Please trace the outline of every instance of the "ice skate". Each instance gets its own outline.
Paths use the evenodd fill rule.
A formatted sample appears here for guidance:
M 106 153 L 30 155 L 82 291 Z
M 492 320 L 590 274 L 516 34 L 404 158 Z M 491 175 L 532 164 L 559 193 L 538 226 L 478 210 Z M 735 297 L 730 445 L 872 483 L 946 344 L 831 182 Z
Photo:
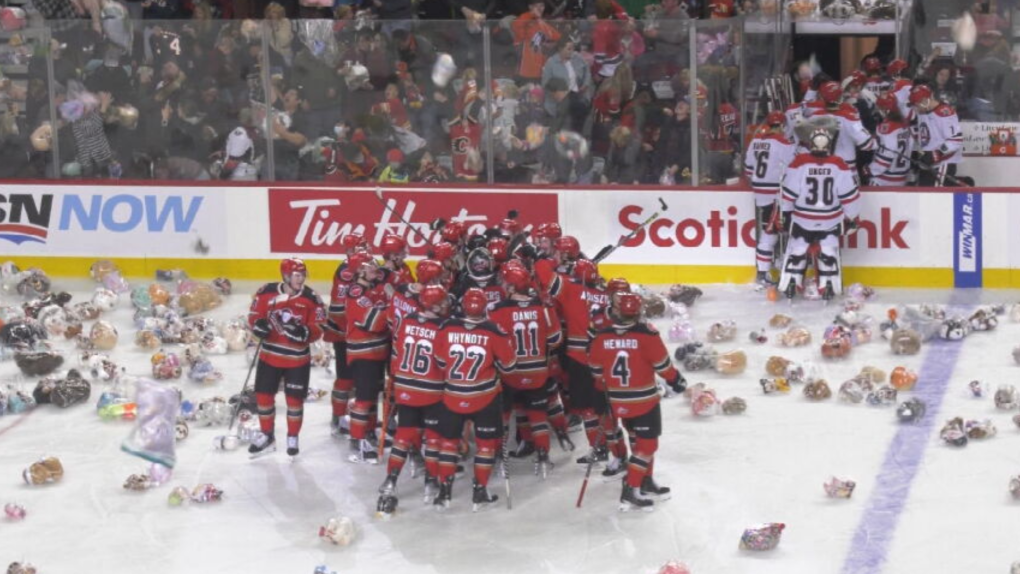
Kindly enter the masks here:
M 359 464 L 378 464 L 379 460 L 377 451 L 372 446 L 367 439 L 361 439 L 358 444 L 358 448 L 348 457 L 348 461 Z
M 629 486 L 624 479 L 620 502 L 619 511 L 624 512 L 639 510 L 649 512 L 654 509 L 654 505 L 653 501 L 640 496 L 639 488 Z
M 388 474 L 381 486 L 379 487 L 378 492 L 383 495 L 387 494 L 391 494 L 395 493 L 397 480 L 399 475 L 395 472 Z
M 472 508 L 473 512 L 478 512 L 478 510 L 490 504 L 494 503 L 498 500 L 498 496 L 493 494 L 489 493 L 486 486 L 479 484 L 475 481 L 473 488 L 473 495 L 472 500 L 473 504 Z
M 296 457 L 299 453 L 299 445 L 297 436 L 287 436 L 287 455 L 292 458 Z
M 451 478 L 450 480 L 439 482 L 439 491 L 433 502 L 433 508 L 438 511 L 444 511 L 450 506 L 452 497 L 452 487 L 453 481 Z
M 377 502 L 376 517 L 382 520 L 390 520 L 394 514 L 398 504 L 398 499 L 392 492 L 387 494 L 381 494 Z
M 331 422 L 331 428 L 330 433 L 333 438 L 340 439 L 345 438 L 350 436 L 349 421 L 348 417 L 344 416 L 343 417 L 334 415 Z
M 508 456 L 512 458 L 527 458 L 535 453 L 535 446 L 529 441 L 518 441 L 515 449 L 509 451 Z
M 536 451 L 535 468 L 535 474 L 544 480 L 546 479 L 555 465 L 549 460 L 548 452 L 540 449 Z
M 440 490 L 438 481 L 435 477 L 427 476 L 424 482 L 424 488 L 423 503 L 427 505 L 433 502 Z
M 833 287 L 831 280 L 830 282 L 827 282 L 822 296 L 823 300 L 827 303 L 832 300 L 835 296 L 835 291 Z
M 570 452 L 576 449 L 574 444 L 570 438 L 568 432 L 565 430 L 558 430 L 558 428 L 555 432 L 560 448 L 565 451 Z
M 665 487 L 657 485 L 652 476 L 647 475 L 643 478 L 640 490 L 640 495 L 659 501 L 669 500 L 671 496 L 669 487 Z
M 785 295 L 788 300 L 792 303 L 793 300 L 796 295 L 797 289 L 796 281 L 790 280 L 785 290 Z
M 609 479 L 617 476 L 626 470 L 626 465 L 624 459 L 613 456 L 609 460 L 601 473 L 604 478 Z
M 596 446 L 586 455 L 576 459 L 577 464 L 588 465 L 594 456 L 594 463 L 604 462 L 608 460 L 608 452 L 605 446 Z
M 575 432 L 581 430 L 583 426 L 583 419 L 579 415 L 575 414 L 570 414 L 568 417 L 568 431 Z
M 275 438 L 273 434 L 264 434 L 260 433 L 253 439 L 248 451 L 251 459 L 257 459 L 276 451 Z

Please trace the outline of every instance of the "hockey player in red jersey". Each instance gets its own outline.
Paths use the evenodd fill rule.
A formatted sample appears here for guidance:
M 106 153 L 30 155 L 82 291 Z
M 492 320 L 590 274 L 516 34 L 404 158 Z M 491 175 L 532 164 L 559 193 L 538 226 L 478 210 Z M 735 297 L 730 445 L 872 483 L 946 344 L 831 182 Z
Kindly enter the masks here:
M 551 307 L 547 306 L 533 294 L 533 280 L 522 266 L 508 266 L 501 271 L 502 281 L 508 292 L 508 298 L 495 306 L 490 313 L 490 319 L 511 336 L 518 363 L 514 371 L 503 376 L 504 392 L 504 409 L 508 416 L 515 407 L 526 412 L 528 420 L 527 432 L 521 439 L 533 442 L 536 450 L 536 471 L 544 479 L 552 467 L 549 460 L 550 440 L 550 430 L 547 412 L 551 381 L 548 372 L 550 356 L 562 342 L 559 318 Z
M 392 234 L 388 234 L 382 239 L 381 251 L 384 262 L 382 267 L 388 271 L 388 282 L 393 285 L 400 285 L 414 283 L 414 277 L 410 268 L 405 261 L 408 254 L 407 245 L 406 241 L 402 237 Z
M 779 215 L 775 211 L 778 201 L 780 183 L 785 169 L 793 160 L 796 153 L 796 145 L 784 136 L 786 119 L 782 112 L 775 111 L 768 114 L 765 123 L 755 134 L 747 148 L 744 164 L 745 176 L 754 191 L 757 236 L 756 257 L 757 280 L 760 284 L 769 282 L 768 275 L 773 266 L 774 251 L 778 238 L 774 217 Z
M 657 449 L 662 425 L 659 395 L 655 379 L 656 374 L 662 377 L 674 392 L 682 394 L 687 384 L 671 363 L 669 354 L 657 330 L 641 320 L 642 302 L 638 294 L 622 293 L 618 299 L 612 325 L 599 331 L 591 342 L 589 364 L 593 374 L 602 381 L 608 392 L 611 415 L 622 422 L 634 440 L 620 499 L 622 510 L 639 509 L 651 509 L 654 503 L 653 498 L 666 499 L 670 492 L 670 488 L 658 486 L 653 479 L 654 455 Z
M 367 438 L 375 429 L 375 408 L 380 393 L 383 389 L 385 365 L 390 353 L 390 333 L 387 317 L 388 299 L 385 281 L 385 273 L 370 254 L 360 252 L 351 256 L 348 264 L 355 279 L 348 289 L 346 302 L 347 338 L 347 357 L 354 383 L 355 400 L 350 413 L 350 430 L 354 452 L 348 459 L 353 462 L 377 464 L 378 454 Z
M 832 117 L 838 124 L 838 130 L 834 144 L 833 155 L 840 158 L 852 169 L 857 169 L 857 151 L 872 151 L 875 146 L 874 140 L 861 121 L 857 110 L 852 106 L 842 101 L 843 93 L 839 84 L 835 82 L 827 82 L 820 87 L 820 97 L 825 103 L 824 109 L 814 111 L 810 116 L 811 118 L 826 117 Z
M 910 103 L 916 113 L 916 148 L 921 154 L 921 163 L 930 168 L 923 168 L 919 174 L 919 186 L 944 186 L 946 176 L 955 176 L 957 165 L 961 160 L 963 138 L 958 117 L 953 107 L 934 98 L 931 88 L 925 85 L 917 85 L 912 88 L 909 98 Z
M 890 91 L 877 98 L 877 106 L 884 118 L 876 130 L 877 150 L 867 172 L 869 179 L 868 184 L 875 186 L 906 186 L 911 165 L 910 160 L 913 149 L 913 141 L 911 137 L 909 124 L 901 114 L 896 96 Z
M 842 292 L 839 243 L 845 219 L 851 228 L 855 227 L 860 208 L 860 197 L 856 172 L 841 159 L 831 154 L 832 139 L 837 124 L 830 119 L 815 117 L 801 127 L 806 133 L 806 142 L 811 151 L 799 155 L 787 169 L 783 179 L 781 207 L 784 218 L 791 219 L 790 234 L 779 288 L 785 290 L 787 297 L 791 299 L 802 285 L 808 257 L 807 253 L 811 244 L 818 243 L 820 247 L 817 269 L 820 289 L 827 300 Z
M 255 457 L 275 451 L 275 397 L 282 379 L 287 407 L 287 454 L 295 457 L 299 452 L 298 437 L 303 421 L 303 405 L 308 392 L 310 369 L 310 344 L 322 336 L 321 324 L 327 320 L 321 300 L 313 290 L 305 285 L 307 270 L 302 260 L 292 257 L 282 261 L 280 267 L 282 282 L 266 283 L 257 293 L 249 310 L 248 322 L 254 336 L 261 340 L 254 386 L 261 433 L 249 446 L 249 453 Z
M 446 289 L 438 285 L 430 285 L 423 288 L 419 296 L 421 311 L 405 316 L 395 334 L 390 370 L 394 378 L 394 393 L 398 424 L 387 467 L 387 477 L 379 490 L 380 494 L 377 511 L 384 515 L 392 514 L 397 505 L 396 488 L 397 479 L 410 453 L 421 451 L 424 431 L 426 476 L 426 500 L 430 501 L 438 487 L 439 459 L 442 439 L 437 428 L 441 416 L 445 374 L 434 357 L 436 342 L 443 321 L 449 313 L 450 301 Z
M 433 246 L 428 253 L 429 258 L 441 263 L 446 273 L 441 283 L 449 289 L 454 283 L 458 269 L 457 256 L 457 248 L 452 244 L 445 241 L 441 241 Z
M 353 382 L 346 356 L 346 319 L 345 314 L 347 289 L 355 279 L 345 259 L 337 268 L 334 275 L 326 321 L 322 326 L 323 332 L 323 339 L 333 344 L 336 376 L 331 396 L 332 409 L 331 434 L 336 437 L 341 437 L 349 434 L 349 425 L 345 424 L 350 393 L 353 388 Z M 355 252 L 367 250 L 367 243 L 360 234 L 349 234 L 341 237 L 340 244 L 348 260 Z
M 446 383 L 443 394 L 444 409 L 440 422 L 440 431 L 443 437 L 440 458 L 440 491 L 434 501 L 436 508 L 446 508 L 450 504 L 459 446 L 465 421 L 473 421 L 476 447 L 473 496 L 474 510 L 499 498 L 488 492 L 487 485 L 503 435 L 500 380 L 496 374 L 512 372 L 516 365 L 516 356 L 509 336 L 499 327 L 487 319 L 487 300 L 483 290 L 472 288 L 464 294 L 461 304 L 464 316 L 447 320 L 436 339 L 434 357 L 444 371 Z
M 505 298 L 506 294 L 502 286 L 497 282 L 495 264 L 492 254 L 485 247 L 479 247 L 471 250 L 468 254 L 466 267 L 451 291 L 452 295 L 458 299 L 469 289 L 477 288 L 484 292 L 490 309 Z

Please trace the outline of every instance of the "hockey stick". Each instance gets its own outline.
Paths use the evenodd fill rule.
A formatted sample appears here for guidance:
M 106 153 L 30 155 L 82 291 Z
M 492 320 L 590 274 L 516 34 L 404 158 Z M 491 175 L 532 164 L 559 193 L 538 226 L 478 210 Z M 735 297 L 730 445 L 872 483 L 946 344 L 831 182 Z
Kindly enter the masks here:
M 508 445 L 508 441 L 510 433 L 510 422 L 509 420 L 504 430 L 504 435 L 502 441 L 502 450 L 501 454 L 507 506 L 507 510 L 512 510 L 512 500 L 509 465 Z
M 916 167 L 924 171 L 932 172 L 938 174 L 934 166 L 908 156 L 904 152 L 888 148 L 879 143 L 878 148 L 895 154 L 896 159 L 902 158 L 905 159 Z M 941 177 L 951 185 L 958 187 L 973 187 L 952 175 L 945 174 Z
M 387 430 L 391 419 L 395 413 L 396 408 L 391 408 L 390 403 L 392 392 L 393 381 L 388 379 L 384 379 L 383 407 L 382 405 L 383 414 L 382 418 L 383 424 L 378 440 L 378 454 L 379 462 L 382 463 L 385 449 L 385 443 Z
M 585 475 L 578 497 L 576 504 L 576 508 L 581 508 L 592 470 L 596 459 L 595 450 L 594 446 L 589 456 L 589 460 L 586 469 Z M 618 422 L 613 413 L 608 392 L 608 387 L 604 381 L 603 386 L 603 395 L 606 402 L 607 414 L 614 429 L 618 429 Z M 596 446 L 598 442 L 599 433 L 605 439 L 607 452 L 609 447 L 608 437 L 605 432 L 600 421 L 597 431 L 596 438 Z
M 598 263 L 605 259 L 623 244 L 631 239 L 640 231 L 660 216 L 664 212 L 668 210 L 668 207 L 662 198 L 658 197 L 661 210 L 655 212 L 627 235 L 619 239 L 615 245 L 607 245 L 598 252 L 592 260 L 594 263 Z
M 393 208 L 382 196 L 382 189 L 377 187 L 374 191 L 374 194 L 378 201 L 383 205 L 385 209 L 391 212 L 396 218 L 407 226 L 409 230 L 419 236 L 426 244 L 429 242 L 429 238 L 425 237 L 422 233 Z
M 238 416 L 245 392 L 248 388 L 248 384 L 259 358 L 264 339 L 260 339 L 257 345 L 253 358 L 251 362 L 237 402 L 233 407 L 227 430 L 227 435 L 231 435 L 235 423 Z

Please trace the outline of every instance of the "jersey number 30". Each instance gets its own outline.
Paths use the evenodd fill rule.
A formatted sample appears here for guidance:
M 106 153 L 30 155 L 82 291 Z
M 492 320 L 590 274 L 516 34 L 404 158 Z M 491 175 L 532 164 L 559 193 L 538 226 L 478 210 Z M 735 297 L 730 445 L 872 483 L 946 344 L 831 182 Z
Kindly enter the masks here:
M 834 204 L 834 180 L 830 177 L 822 178 L 820 182 L 818 178 L 813 177 L 809 177 L 805 180 L 808 186 L 807 192 L 808 196 L 805 201 L 809 205 L 817 205 L 819 202 L 819 191 L 822 191 L 821 196 L 822 204 L 827 206 Z

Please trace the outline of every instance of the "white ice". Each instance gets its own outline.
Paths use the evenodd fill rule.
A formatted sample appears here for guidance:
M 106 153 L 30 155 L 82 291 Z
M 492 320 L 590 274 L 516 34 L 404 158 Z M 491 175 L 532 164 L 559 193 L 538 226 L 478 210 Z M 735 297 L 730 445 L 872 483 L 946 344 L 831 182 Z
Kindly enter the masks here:
M 196 573 L 310 573 L 320 563 L 340 572 L 654 573 L 667 559 L 683 560 L 695 574 L 840 573 L 890 441 L 897 430 L 894 409 L 805 400 L 798 388 L 786 396 L 763 395 L 759 385 L 767 357 L 774 354 L 819 365 L 833 390 L 868 363 L 889 371 L 899 364 L 919 371 L 928 349 L 913 357 L 895 357 L 881 338 L 856 348 L 848 360 L 826 363 L 819 353 L 820 334 L 840 308 L 818 302 L 770 303 L 746 286 L 708 286 L 691 313 L 700 335 L 716 320 L 735 319 L 740 330 L 736 341 L 715 345 L 719 350 L 744 349 L 750 358 L 744 375 L 728 377 L 709 372 L 687 373 L 689 383 L 704 381 L 722 397 L 741 396 L 749 403 L 745 415 L 694 418 L 684 397 L 663 401 L 664 429 L 654 467 L 658 483 L 672 487 L 675 496 L 649 513 L 618 514 L 619 482 L 593 478 L 582 509 L 574 508 L 584 469 L 572 461 L 583 452 L 584 435 L 573 434 L 578 450 L 570 454 L 553 447 L 554 471 L 545 483 L 533 475 L 531 461 L 513 462 L 513 511 L 504 508 L 502 479 L 494 475 L 490 489 L 501 496 L 498 506 L 471 513 L 470 473 L 456 483 L 452 507 L 443 515 L 421 504 L 421 482 L 404 473 L 399 483 L 400 507 L 388 523 L 374 518 L 377 493 L 385 468 L 347 463 L 348 445 L 329 437 L 329 398 L 306 406 L 301 455 L 292 463 L 282 451 L 252 462 L 244 451 L 214 451 L 212 441 L 224 428 L 195 428 L 178 447 L 178 463 L 170 484 L 139 494 L 121 489 L 127 475 L 144 471 L 149 464 L 118 450 L 132 424 L 100 421 L 94 406 L 104 384 L 94 384 L 89 403 L 64 410 L 45 405 L 28 414 L 0 418 L 0 504 L 19 501 L 29 512 L 23 523 L 0 520 L 0 566 L 17 560 L 35 563 L 41 574 Z M 883 572 L 893 574 L 929 572 L 1006 572 L 1019 555 L 1020 511 L 1006 489 L 1011 475 L 1020 473 L 1019 434 L 1007 412 L 995 410 L 991 395 L 997 385 L 1017 382 L 1011 350 L 1020 337 L 1020 326 L 1003 317 L 999 330 L 966 338 L 941 410 L 929 409 L 928 417 L 937 417 L 921 467 L 893 535 Z M 994 420 L 1000 435 L 960 449 L 944 446 L 937 436 L 943 420 L 955 416 Z M 808 348 L 781 348 L 775 328 L 764 346 L 746 338 L 777 312 L 788 313 L 810 329 L 815 339 Z M 134 347 L 130 305 L 126 297 L 109 317 L 121 332 L 114 358 L 136 376 L 149 373 L 149 354 Z M 190 400 L 238 392 L 248 366 L 242 353 L 211 358 L 228 376 L 212 387 L 177 381 Z M 894 303 L 948 302 L 951 291 L 881 289 L 865 309 L 878 323 Z M 777 550 L 758 554 L 737 550 L 742 529 L 763 522 L 784 522 L 788 526 Z M 222 502 L 171 508 L 166 496 L 174 485 L 192 486 L 211 481 L 226 492 Z M 45 454 L 60 457 L 67 473 L 59 484 L 33 488 L 22 483 L 21 470 Z M 360 531 L 350 547 L 335 547 L 316 537 L 319 526 L 336 514 L 352 517 Z M 821 485 L 831 475 L 852 478 L 859 484 L 851 500 L 826 499 Z M 244 313 L 255 285 L 240 285 L 213 318 L 226 318 Z M 34 386 L 11 361 L 0 363 L 0 380 L 30 392 Z M 1016 301 L 1014 291 L 972 291 L 961 296 L 972 303 Z M 966 383 L 979 378 L 988 391 L 984 399 L 971 398 Z M 332 380 L 322 368 L 314 370 L 311 385 L 329 389 Z M 59 281 L 81 301 L 92 287 Z M 285 408 L 279 396 L 277 430 L 283 434 Z M 665 337 L 670 320 L 655 321 Z M 73 366 L 71 344 L 60 342 Z M 7 295 L 4 304 L 21 303 Z

